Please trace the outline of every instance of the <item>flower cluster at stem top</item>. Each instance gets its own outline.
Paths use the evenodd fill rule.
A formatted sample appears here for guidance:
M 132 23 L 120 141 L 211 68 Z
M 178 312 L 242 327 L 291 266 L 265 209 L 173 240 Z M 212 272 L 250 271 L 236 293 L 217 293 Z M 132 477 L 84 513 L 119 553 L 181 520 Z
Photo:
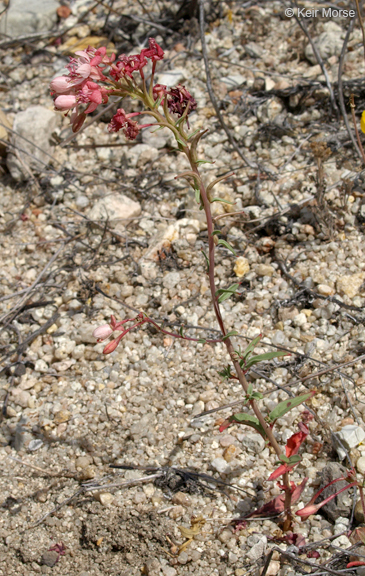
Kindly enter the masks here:
M 113 53 L 109 58 L 105 46 L 98 49 L 89 46 L 86 50 L 76 52 L 76 57 L 71 58 L 67 66 L 68 74 L 54 78 L 50 85 L 56 110 L 71 114 L 72 131 L 77 132 L 82 127 L 87 115 L 95 111 L 100 104 L 106 104 L 111 96 L 131 96 L 143 102 L 146 108 L 155 109 L 160 105 L 179 118 L 196 109 L 197 103 L 185 87 L 180 85 L 172 88 L 159 84 L 153 85 L 156 63 L 164 58 L 164 52 L 154 39 L 149 38 L 149 47 L 141 50 L 140 54 L 128 55 L 122 54 L 117 58 Z M 134 140 L 141 129 L 152 124 L 141 125 L 131 118 L 141 114 L 137 112 L 128 114 L 120 107 L 108 125 L 109 132 L 117 132 L 122 129 L 127 139 Z M 147 88 L 144 70 L 149 60 L 152 65 L 152 71 L 149 80 L 149 88 Z M 136 80 L 134 73 L 139 73 L 139 84 Z

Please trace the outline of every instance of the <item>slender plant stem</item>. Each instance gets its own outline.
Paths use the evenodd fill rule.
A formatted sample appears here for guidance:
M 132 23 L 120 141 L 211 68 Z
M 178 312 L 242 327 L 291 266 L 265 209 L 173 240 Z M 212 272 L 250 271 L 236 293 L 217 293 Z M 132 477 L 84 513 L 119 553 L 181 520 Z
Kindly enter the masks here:
M 361 141 L 360 136 L 357 125 L 355 113 L 355 109 L 354 96 L 355 95 L 351 94 L 350 99 L 350 106 L 352 115 L 353 125 L 354 123 L 355 132 L 358 144 L 361 152 L 363 162 L 365 165 L 365 155 L 363 147 Z

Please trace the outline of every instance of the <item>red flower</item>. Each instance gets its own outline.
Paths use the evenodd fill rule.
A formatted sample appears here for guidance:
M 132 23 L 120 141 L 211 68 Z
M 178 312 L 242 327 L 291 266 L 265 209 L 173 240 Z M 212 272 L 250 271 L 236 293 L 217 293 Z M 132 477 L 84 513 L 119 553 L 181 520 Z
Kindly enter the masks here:
M 162 60 L 164 56 L 164 53 L 162 49 L 157 43 L 155 39 L 151 38 L 149 38 L 149 48 L 147 49 L 142 49 L 141 53 L 141 57 L 143 54 L 143 57 L 151 59 L 152 62 L 155 62 L 159 60 Z

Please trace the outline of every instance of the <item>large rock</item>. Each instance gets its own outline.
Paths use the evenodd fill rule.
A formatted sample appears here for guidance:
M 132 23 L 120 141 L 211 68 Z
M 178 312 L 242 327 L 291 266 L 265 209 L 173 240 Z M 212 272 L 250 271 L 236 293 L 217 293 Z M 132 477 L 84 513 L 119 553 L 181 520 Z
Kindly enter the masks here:
M 137 202 L 122 194 L 111 194 L 97 201 L 89 212 L 88 217 L 92 220 L 100 221 L 109 219 L 111 226 L 118 229 L 129 223 L 129 219 L 139 216 L 141 212 L 141 205 Z
M 7 158 L 7 166 L 13 178 L 18 181 L 29 179 L 30 173 L 27 169 L 27 167 L 37 172 L 41 171 L 49 162 L 54 149 L 50 141 L 52 133 L 60 123 L 60 118 L 57 113 L 42 106 L 35 105 L 28 108 L 24 111 L 18 113 L 15 117 L 13 125 L 13 130 L 16 134 L 12 133 L 11 142 L 17 148 L 20 159 L 11 151 Z
M 335 522 L 340 517 L 348 518 L 351 512 L 352 506 L 352 494 L 348 491 L 344 491 L 326 504 L 319 510 L 319 513 L 323 513 L 330 521 Z M 321 481 L 320 488 L 323 488 L 336 479 L 346 475 L 346 468 L 342 465 L 335 462 L 327 464 L 321 472 Z M 334 483 L 324 490 L 316 501 L 316 503 L 322 501 L 331 495 L 336 493 L 349 484 L 345 480 Z
M 11 38 L 28 35 L 40 32 L 45 32 L 52 29 L 57 21 L 57 13 L 56 11 L 60 3 L 56 0 L 32 0 L 27 2 L 23 0 L 12 0 L 6 14 L 2 18 L 0 22 L 0 33 L 8 36 Z

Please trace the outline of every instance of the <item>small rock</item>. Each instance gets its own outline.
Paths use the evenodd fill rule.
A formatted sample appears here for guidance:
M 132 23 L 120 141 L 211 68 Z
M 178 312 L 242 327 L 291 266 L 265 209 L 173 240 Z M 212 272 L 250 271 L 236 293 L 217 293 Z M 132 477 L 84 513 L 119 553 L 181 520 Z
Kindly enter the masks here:
M 42 554 L 41 560 L 41 564 L 50 567 L 54 567 L 57 562 L 59 558 L 59 554 L 55 551 L 47 551 Z
M 178 272 L 169 272 L 164 276 L 163 280 L 163 284 L 165 288 L 171 289 L 175 287 L 180 281 L 180 273 Z
M 88 217 L 92 220 L 103 220 L 110 219 L 110 225 L 116 228 L 119 226 L 128 224 L 129 220 L 140 215 L 141 213 L 141 205 L 135 201 L 122 194 L 111 194 L 97 201 L 88 213 Z
M 185 509 L 183 506 L 179 505 L 178 506 L 174 506 L 169 512 L 169 517 L 174 520 L 180 519 L 184 514 L 185 513 Z
M 52 368 L 53 368 L 58 372 L 63 372 L 67 370 L 73 365 L 76 363 L 76 360 L 72 358 L 73 359 L 61 361 L 59 362 L 55 362 L 52 364 Z
M 104 506 L 110 506 L 114 501 L 114 495 L 110 493 L 104 492 L 100 493 L 98 493 L 94 495 L 95 499 L 96 499 Z
M 364 430 L 360 427 L 356 425 L 348 425 L 343 427 L 340 431 L 334 435 L 340 440 L 341 444 L 339 443 L 336 449 L 339 456 L 342 461 L 346 456 L 344 449 L 349 450 L 358 446 L 365 438 L 365 434 Z M 341 443 L 344 447 L 342 449 Z
M 223 457 L 226 461 L 227 462 L 231 462 L 233 459 L 237 451 L 237 447 L 236 449 L 235 445 L 231 444 L 230 446 L 226 447 L 224 451 L 223 452 Z
M 360 288 L 364 281 L 365 277 L 365 272 L 360 272 L 355 274 L 342 276 L 337 280 L 336 285 L 337 290 L 340 294 L 344 294 L 350 298 L 352 298 L 358 293 Z
M 264 50 L 261 45 L 254 43 L 256 42 L 248 42 L 244 47 L 246 53 L 249 57 L 254 58 L 261 58 L 264 54 Z
M 34 370 L 42 373 L 48 372 L 49 368 L 48 364 L 42 359 L 38 359 L 35 364 Z
M 362 456 L 357 460 L 356 465 L 357 471 L 361 474 L 365 475 L 365 457 L 363 456 Z
M 233 436 L 228 434 L 222 437 L 221 437 L 219 441 L 221 446 L 225 448 L 235 443 L 236 442 L 236 438 Z
M 272 560 L 269 564 L 266 574 L 268 576 L 276 576 L 278 573 L 280 569 L 280 562 L 275 560 Z
M 257 433 L 250 433 L 246 434 L 243 434 L 238 437 L 244 447 L 249 451 L 258 454 L 262 452 L 265 448 L 265 442 L 261 435 Z
M 183 551 L 179 554 L 178 559 L 178 563 L 184 565 L 189 561 L 189 557 L 187 552 Z
M 87 455 L 85 456 L 81 456 L 76 459 L 75 464 L 76 468 L 85 468 L 90 465 L 93 461 L 92 457 Z
M 275 97 L 268 100 L 259 106 L 257 110 L 257 117 L 260 122 L 263 123 L 273 122 L 277 116 L 281 113 L 283 109 L 283 105 L 279 99 Z
M 54 423 L 56 424 L 60 424 L 66 422 L 67 422 L 71 419 L 72 415 L 70 411 L 66 410 L 61 410 L 54 414 Z
M 267 542 L 267 536 L 262 536 L 258 534 L 255 534 L 247 538 L 247 545 L 251 547 L 248 553 L 247 552 L 247 557 L 254 562 L 255 562 L 265 554 L 266 550 Z
M 172 499 L 172 503 L 175 504 L 187 507 L 191 505 L 191 501 L 190 497 L 186 494 L 182 492 L 177 492 L 173 495 Z
M 162 569 L 163 576 L 176 576 L 177 572 L 175 568 L 168 566 L 163 566 Z
M 300 327 L 307 323 L 307 318 L 305 314 L 302 312 L 295 316 L 293 320 L 294 325 Z
M 250 270 L 249 262 L 248 261 L 245 257 L 242 256 L 237 258 L 236 263 L 235 261 L 234 271 L 237 277 L 240 278 L 244 277 Z
M 224 458 L 220 457 L 216 457 L 211 463 L 211 465 L 217 472 L 225 474 L 229 473 L 231 469 Z
M 267 276 L 271 277 L 274 273 L 275 269 L 272 266 L 264 264 L 259 264 L 255 269 L 256 274 L 259 276 Z
M 43 445 L 43 441 L 40 439 L 37 439 L 33 440 L 29 443 L 28 448 L 29 451 L 35 451 L 42 447 Z
M 317 286 L 318 293 L 325 296 L 330 296 L 334 294 L 335 292 L 335 290 L 329 286 L 324 284 L 321 284 Z

